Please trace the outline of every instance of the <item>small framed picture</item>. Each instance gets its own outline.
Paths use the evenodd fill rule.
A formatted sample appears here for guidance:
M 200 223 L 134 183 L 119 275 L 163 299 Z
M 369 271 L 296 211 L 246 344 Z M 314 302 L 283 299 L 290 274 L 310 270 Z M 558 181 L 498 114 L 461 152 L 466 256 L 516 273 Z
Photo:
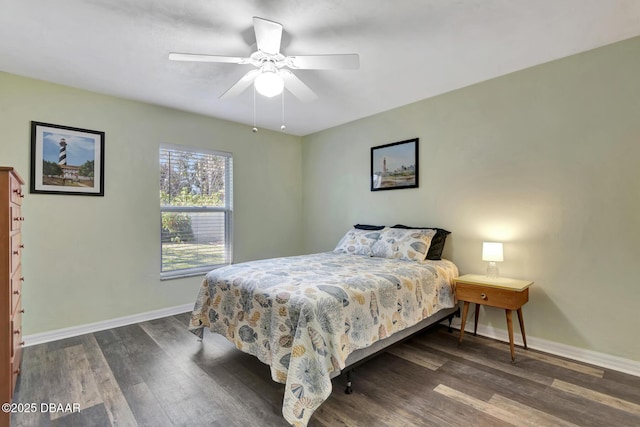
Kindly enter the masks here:
M 31 160 L 30 193 L 77 195 L 104 196 L 104 153 L 105 133 L 103 132 L 31 121 Z
M 397 189 L 414 188 L 418 188 L 418 148 L 419 138 L 407 140 L 370 148 L 371 149 L 371 191 L 392 190 Z

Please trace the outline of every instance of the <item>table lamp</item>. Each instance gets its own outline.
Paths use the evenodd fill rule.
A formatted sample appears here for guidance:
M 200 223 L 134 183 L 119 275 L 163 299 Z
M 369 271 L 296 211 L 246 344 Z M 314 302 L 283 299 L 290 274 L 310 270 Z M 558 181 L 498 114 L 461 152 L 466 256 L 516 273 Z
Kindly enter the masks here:
M 482 259 L 484 261 L 489 261 L 486 272 L 486 276 L 490 278 L 495 278 L 499 276 L 499 271 L 496 262 L 503 262 L 503 244 L 498 242 L 483 242 Z

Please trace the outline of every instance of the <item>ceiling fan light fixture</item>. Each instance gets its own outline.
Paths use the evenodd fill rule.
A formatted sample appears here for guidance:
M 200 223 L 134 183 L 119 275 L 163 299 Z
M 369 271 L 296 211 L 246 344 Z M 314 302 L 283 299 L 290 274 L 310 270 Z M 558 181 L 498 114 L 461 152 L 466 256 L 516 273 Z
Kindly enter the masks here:
M 284 89 L 284 82 L 282 78 L 276 72 L 272 71 L 264 71 L 256 77 L 254 82 L 255 88 L 257 92 L 266 97 L 273 97 L 282 93 Z

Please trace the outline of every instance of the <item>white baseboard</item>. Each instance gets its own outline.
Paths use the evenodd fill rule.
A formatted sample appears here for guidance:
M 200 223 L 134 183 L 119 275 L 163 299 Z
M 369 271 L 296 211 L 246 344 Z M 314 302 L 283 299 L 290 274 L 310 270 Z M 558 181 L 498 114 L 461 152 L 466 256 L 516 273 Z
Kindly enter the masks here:
M 607 354 L 571 346 L 530 336 L 527 333 L 527 343 L 529 348 L 566 358 L 621 372 L 640 377 L 640 362 Z M 497 329 L 490 326 L 479 324 L 477 333 L 480 335 L 505 342 L 509 342 L 507 330 Z M 515 333 L 518 328 L 517 323 L 514 327 L 514 342 L 517 346 L 523 344 L 521 333 Z M 473 322 L 468 322 L 465 326 L 465 333 L 473 333 Z M 459 330 L 461 325 L 460 319 L 456 318 L 452 323 L 452 327 Z
M 81 335 L 142 322 L 192 311 L 194 304 L 190 303 L 177 306 L 116 318 L 103 321 L 45 332 L 28 335 L 23 337 L 25 347 L 49 342 L 64 339 Z

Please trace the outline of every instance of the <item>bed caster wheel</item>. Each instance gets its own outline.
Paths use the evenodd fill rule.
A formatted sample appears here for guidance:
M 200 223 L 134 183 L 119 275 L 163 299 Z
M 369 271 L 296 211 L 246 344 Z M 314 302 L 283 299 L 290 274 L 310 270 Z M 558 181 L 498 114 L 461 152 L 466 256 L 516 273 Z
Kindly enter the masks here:
M 353 393 L 353 389 L 352 389 L 351 385 L 347 385 L 346 389 L 345 390 L 345 394 L 351 394 Z

